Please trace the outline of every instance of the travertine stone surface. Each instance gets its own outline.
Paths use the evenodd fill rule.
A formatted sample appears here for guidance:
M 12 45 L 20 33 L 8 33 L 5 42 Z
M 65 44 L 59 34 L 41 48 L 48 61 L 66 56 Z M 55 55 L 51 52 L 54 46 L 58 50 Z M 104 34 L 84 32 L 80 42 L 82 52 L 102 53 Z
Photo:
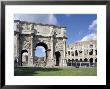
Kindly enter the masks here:
M 67 46 L 66 57 L 68 62 L 68 60 L 69 60 L 73 61 L 71 60 L 75 61 L 78 60 L 79 62 L 83 62 L 81 61 L 86 62 L 91 62 L 92 60 L 92 63 L 96 63 L 97 59 L 97 40 L 90 40 L 86 41 L 82 41 L 76 42 Z M 84 60 L 87 59 L 87 61 Z
M 35 48 L 38 46 L 42 46 L 44 47 L 46 51 L 46 55 L 47 55 L 45 60 L 46 64 L 45 66 L 50 67 L 54 67 L 56 64 L 56 58 L 59 62 L 59 66 L 63 66 L 62 62 L 65 57 L 66 47 L 66 29 L 67 28 L 58 26 L 46 24 L 41 24 L 31 23 L 23 21 L 15 20 L 14 23 L 14 34 L 15 32 L 14 37 L 14 52 L 15 60 L 18 59 L 18 62 L 19 66 L 24 66 L 22 62 L 23 62 L 23 61 L 22 57 L 23 53 L 27 52 L 28 54 L 28 61 L 26 65 L 29 66 L 33 66 L 38 65 L 35 62 Z M 60 56 L 54 54 L 56 53 L 54 52 L 59 52 L 60 54 Z M 59 56 L 57 57 L 55 56 Z

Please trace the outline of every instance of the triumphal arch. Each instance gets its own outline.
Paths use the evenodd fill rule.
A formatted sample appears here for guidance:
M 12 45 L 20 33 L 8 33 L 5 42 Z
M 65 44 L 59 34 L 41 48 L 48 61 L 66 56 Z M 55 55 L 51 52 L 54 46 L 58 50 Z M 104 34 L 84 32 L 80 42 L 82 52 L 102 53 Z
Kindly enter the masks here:
M 25 66 L 36 66 L 38 62 L 36 62 L 35 54 L 35 50 L 37 46 L 43 46 L 45 49 L 46 56 L 44 61 L 43 59 L 43 63 L 46 65 L 44 66 L 50 66 L 48 67 L 55 66 L 64 66 L 65 64 L 66 47 L 66 28 L 64 27 L 54 25 L 46 24 L 38 24 L 24 21 L 14 20 L 14 56 L 15 62 L 19 63 L 16 65 L 19 66 L 24 66 L 23 62 L 25 62 Z M 26 60 L 23 60 L 22 54 L 24 53 L 25 52 L 27 53 L 27 57 Z

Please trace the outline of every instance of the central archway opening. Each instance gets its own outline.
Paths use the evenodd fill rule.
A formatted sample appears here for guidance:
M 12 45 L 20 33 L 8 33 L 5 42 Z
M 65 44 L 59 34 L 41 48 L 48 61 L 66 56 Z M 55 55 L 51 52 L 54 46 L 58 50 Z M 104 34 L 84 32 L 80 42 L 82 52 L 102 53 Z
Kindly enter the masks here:
M 56 66 L 59 66 L 59 62 L 60 56 L 61 56 L 59 51 L 57 51 L 56 53 L 55 51 L 56 61 Z
M 44 52 L 45 50 L 45 55 L 47 59 L 47 48 L 48 50 L 47 44 L 43 43 L 44 42 L 40 42 L 36 44 L 36 49 L 37 47 L 42 48 L 40 49 Z
M 35 57 L 37 57 L 37 59 L 45 60 L 43 59 L 46 58 L 46 52 L 44 51 L 46 51 L 44 47 L 42 46 L 37 46 L 35 52 Z
M 47 55 L 47 48 L 48 50 L 47 44 L 43 43 L 44 42 L 40 42 L 35 45 L 35 49 L 34 53 L 35 51 L 34 63 L 38 66 L 42 66 L 46 63 Z

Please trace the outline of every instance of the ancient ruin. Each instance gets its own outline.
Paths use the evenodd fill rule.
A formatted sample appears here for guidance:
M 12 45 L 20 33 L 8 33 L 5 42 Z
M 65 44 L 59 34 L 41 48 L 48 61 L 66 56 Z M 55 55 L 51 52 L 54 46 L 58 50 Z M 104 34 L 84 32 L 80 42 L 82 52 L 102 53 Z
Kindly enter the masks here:
M 69 66 L 78 67 L 92 67 L 97 66 L 97 47 L 96 40 L 86 41 L 82 42 L 78 42 L 71 44 L 67 46 L 66 43 L 67 38 L 66 35 L 66 27 L 56 26 L 57 25 L 43 24 L 39 24 L 22 21 L 16 20 L 14 20 L 14 61 L 15 66 L 29 66 L 38 67 L 36 66 L 45 67 L 56 67 L 54 66 L 65 67 Z M 35 57 L 35 51 L 37 46 L 43 46 L 45 49 L 46 57 L 38 58 L 40 57 Z
M 86 67 L 96 67 L 97 65 L 97 41 L 95 40 L 89 40 L 87 41 L 81 41 L 70 44 L 67 46 L 66 58 L 67 60 L 66 59 L 67 63 L 67 66 L 71 66 Z
M 65 64 L 63 63 L 65 58 L 66 52 L 65 54 L 66 50 L 66 38 L 67 40 L 66 33 L 66 29 L 67 28 L 58 26 L 46 24 L 45 25 L 43 24 L 39 24 L 26 22 L 24 21 L 14 20 L 14 53 L 15 65 L 17 62 L 17 66 L 37 66 L 39 62 L 39 60 L 36 60 L 35 55 L 35 53 L 34 53 L 37 46 L 42 46 L 44 47 L 46 51 L 45 50 L 46 54 L 46 58 L 40 63 L 40 65 L 49 67 L 56 66 L 62 66 Z M 26 54 L 24 58 L 23 52 L 24 53 Z

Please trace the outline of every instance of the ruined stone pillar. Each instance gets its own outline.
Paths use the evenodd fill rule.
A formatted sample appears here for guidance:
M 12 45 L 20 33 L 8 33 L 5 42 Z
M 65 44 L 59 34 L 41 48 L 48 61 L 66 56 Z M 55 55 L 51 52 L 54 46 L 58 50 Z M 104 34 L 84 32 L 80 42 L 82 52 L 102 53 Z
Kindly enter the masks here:
M 51 59 L 53 59 L 53 37 L 51 37 Z
M 17 34 L 15 34 L 14 37 L 14 55 L 16 58 L 17 54 Z
M 17 58 L 19 55 L 19 34 L 17 34 Z
M 53 53 L 53 37 L 51 35 L 50 45 L 49 49 L 52 49 L 47 51 L 47 57 L 48 55 L 47 60 L 47 65 L 45 66 L 50 67 L 54 66 Z
M 54 53 L 53 55 L 54 50 L 53 37 L 52 35 L 51 40 L 51 58 L 50 62 L 51 66 L 54 66 Z
M 17 45 L 16 43 L 17 47 L 16 45 L 17 49 L 16 47 L 17 55 L 16 54 L 17 57 L 17 65 L 19 65 L 20 58 L 19 53 L 20 55 L 19 50 L 19 34 L 15 35 L 17 36 Z
M 17 63 L 18 66 L 21 66 L 22 65 L 21 60 L 21 55 L 20 46 L 20 41 L 19 43 L 20 39 L 19 35 L 20 37 L 19 31 L 20 33 L 20 21 L 18 20 L 14 20 L 14 33 L 16 37 L 16 40 L 14 46 L 16 43 L 16 48 L 13 49 L 15 49 L 14 52 L 16 50 Z
M 19 59 L 19 34 L 16 33 L 14 36 L 14 61 L 16 61 L 16 65 L 18 65 Z
M 33 36 L 31 36 L 30 42 L 31 40 L 30 50 L 31 48 L 30 53 L 30 58 L 28 62 L 29 67 L 30 66 L 33 66 Z
M 66 39 L 63 39 L 63 57 L 62 62 L 63 66 L 66 66 L 65 57 L 66 59 Z

